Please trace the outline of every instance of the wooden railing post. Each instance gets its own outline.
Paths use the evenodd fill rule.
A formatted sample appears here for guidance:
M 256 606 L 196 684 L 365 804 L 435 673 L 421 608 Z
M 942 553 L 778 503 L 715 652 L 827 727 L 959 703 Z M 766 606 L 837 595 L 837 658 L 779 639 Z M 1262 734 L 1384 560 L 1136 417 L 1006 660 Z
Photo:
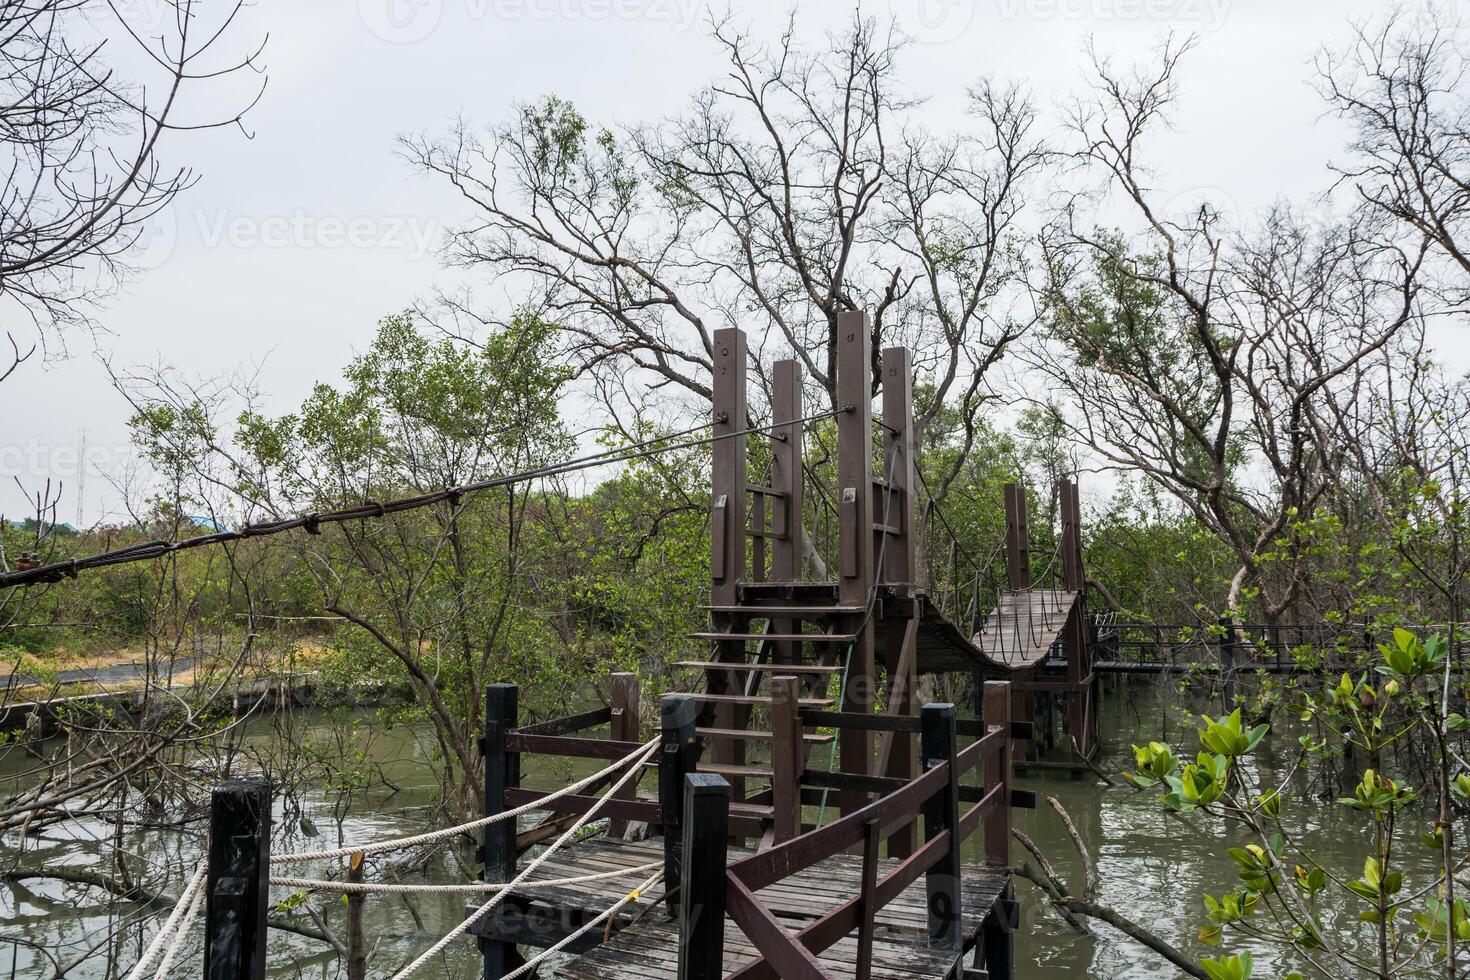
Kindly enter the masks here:
M 713 332 L 713 385 L 712 468 L 711 564 L 713 603 L 718 606 L 734 604 L 738 596 L 738 585 L 746 572 L 746 435 L 731 435 L 746 428 L 746 338 L 744 332 L 736 328 L 725 328 Z
M 664 844 L 664 884 L 668 911 L 672 914 L 677 911 L 676 892 L 680 884 L 683 864 L 682 821 L 686 777 L 695 771 L 699 753 L 696 729 L 697 707 L 693 699 L 687 696 L 665 695 L 661 702 L 661 743 L 658 774 L 659 798 Z
M 840 413 L 837 417 L 840 561 L 838 572 L 838 595 L 842 605 L 866 608 L 875 582 L 872 443 L 872 349 L 871 326 L 865 311 L 850 311 L 837 314 L 836 393 Z M 857 713 L 871 713 L 876 698 L 873 630 L 866 615 L 854 614 L 845 619 L 850 632 L 857 634 L 848 656 L 842 711 Z M 839 732 L 840 771 L 868 776 L 874 774 L 873 732 L 857 728 L 845 728 Z M 845 813 L 862 807 L 869 799 L 863 792 L 845 791 L 838 793 L 838 808 Z
M 795 420 L 802 418 L 802 373 L 800 363 L 792 358 L 774 362 L 771 383 L 772 430 L 770 435 L 772 456 L 771 485 L 779 494 L 775 499 L 772 538 L 772 579 L 778 582 L 795 582 L 801 579 L 804 565 L 803 555 L 804 475 L 803 471 L 804 443 L 804 426 Z M 773 662 L 780 664 L 794 663 L 798 659 L 799 644 L 788 639 L 774 643 Z M 802 631 L 801 620 L 782 617 L 771 621 L 771 632 L 794 636 Z
M 507 735 L 519 726 L 518 705 L 518 686 L 511 684 L 489 684 L 485 690 L 483 759 L 484 771 L 484 807 L 487 817 L 507 811 L 506 790 L 520 786 L 520 753 L 506 751 Z M 516 825 L 514 820 L 504 820 L 485 826 L 482 849 L 483 881 L 495 883 L 514 880 L 517 864 Z M 523 960 L 515 943 L 480 938 L 484 980 L 498 980 L 522 965 Z
M 804 761 L 803 730 L 799 712 L 799 685 L 796 676 L 773 676 L 770 681 L 772 737 L 772 800 L 774 812 L 773 839 L 779 844 L 801 834 L 801 796 L 800 779 Z
M 921 750 L 925 772 L 939 765 L 949 765 L 949 777 L 939 789 L 924 802 L 922 809 L 926 843 L 948 832 L 949 843 L 940 857 L 926 873 L 929 937 L 930 946 L 960 951 L 962 945 L 961 926 L 961 880 L 958 801 L 957 744 L 955 709 L 953 704 L 925 704 L 921 712 Z
M 987 731 L 1002 730 L 1006 735 L 999 752 L 987 755 L 984 761 L 984 785 L 986 789 L 1003 784 L 1006 788 L 1001 803 L 985 817 L 984 843 L 987 863 L 1003 866 L 1009 864 L 1010 842 L 1011 837 L 1009 792 L 1012 779 L 1011 720 L 1011 684 L 1001 681 L 986 681 L 983 691 L 983 721 Z
M 882 499 L 874 505 L 875 518 L 899 529 L 900 534 L 884 542 L 882 581 L 889 583 L 915 584 L 917 536 L 914 532 L 914 507 L 916 478 L 913 436 L 912 379 L 912 354 L 906 347 L 885 348 L 882 357 L 882 404 L 884 427 L 884 478 L 889 484 Z
M 1096 685 L 1093 679 L 1093 660 L 1090 625 L 1087 619 L 1085 601 L 1086 581 L 1083 561 L 1079 488 L 1074 481 L 1064 481 L 1060 488 L 1060 505 L 1062 525 L 1062 573 L 1064 589 L 1077 593 L 1079 597 L 1064 628 L 1063 635 L 1067 652 L 1067 674 L 1069 685 L 1067 695 L 1067 730 L 1075 743 L 1077 751 L 1086 756 L 1092 752 L 1093 696 Z M 1074 778 L 1080 778 L 1080 770 L 1074 770 Z
M 678 899 L 679 921 L 678 980 L 719 980 L 723 977 L 727 846 L 731 787 L 721 775 L 707 773 L 691 773 L 685 776 L 681 834 L 685 865 Z
M 1020 484 L 1012 483 L 1005 486 L 1003 491 L 1006 522 L 1006 563 L 1009 589 L 1018 590 L 1029 588 L 1031 583 L 1030 572 L 1030 553 L 1029 522 L 1025 490 Z
M 711 604 L 720 608 L 739 604 L 741 583 L 747 579 L 747 435 L 741 434 L 747 425 L 747 337 L 738 327 L 714 330 L 711 355 L 713 416 L 711 529 Z M 717 728 L 745 728 L 748 709 L 729 703 L 719 703 L 707 709 Z M 745 743 L 732 739 L 717 739 L 713 750 L 717 761 L 737 765 L 744 761 Z M 714 660 L 743 660 L 744 642 L 727 640 L 717 645 Z M 740 617 L 718 610 L 711 617 L 715 631 L 740 630 L 746 626 Z M 710 694 L 740 694 L 725 673 L 707 674 Z
M 865 822 L 860 889 L 861 901 L 855 976 L 857 980 L 870 980 L 872 967 L 872 952 L 877 910 L 877 875 L 881 834 L 881 821 L 875 817 Z
M 984 784 L 987 791 L 998 784 L 1005 787 L 1000 804 L 986 816 L 984 827 L 985 860 L 991 865 L 1004 866 L 1009 864 L 1011 829 L 1010 789 L 1013 776 L 1013 759 L 1011 730 L 1011 686 L 1008 682 L 987 681 L 983 693 L 983 719 L 987 731 L 1003 730 L 1007 733 L 999 752 L 987 754 L 984 760 Z M 1011 980 L 1014 968 L 1014 932 L 1019 909 L 1008 886 L 983 923 L 980 944 L 987 975 L 994 980 Z
M 204 958 L 206 980 L 265 980 L 266 964 L 271 806 L 272 796 L 270 784 L 262 779 L 236 779 L 217 786 L 212 790 L 208 853 Z
M 640 688 L 637 674 L 626 672 L 612 673 L 610 697 L 611 719 L 609 736 L 612 740 L 633 743 L 640 743 Z M 627 820 L 611 820 L 609 828 L 609 836 L 620 839 L 626 831 Z M 636 799 L 636 781 L 625 786 L 617 795 L 617 799 Z
M 1060 488 L 1060 506 L 1062 526 L 1062 559 L 1063 587 L 1068 590 L 1080 592 L 1085 588 L 1085 570 L 1083 562 L 1079 489 L 1074 481 L 1064 481 Z
M 1220 617 L 1219 624 L 1223 631 L 1218 642 L 1218 655 L 1223 707 L 1224 713 L 1229 714 L 1234 708 L 1236 689 L 1235 679 L 1236 637 L 1234 621 L 1227 615 Z
M 802 374 L 799 362 L 790 358 L 775 361 L 772 371 L 772 428 L 771 432 L 772 466 L 771 487 L 782 494 L 774 499 L 773 523 L 772 578 L 780 583 L 799 580 L 802 566 L 803 474 L 803 426 L 794 420 L 802 418 Z

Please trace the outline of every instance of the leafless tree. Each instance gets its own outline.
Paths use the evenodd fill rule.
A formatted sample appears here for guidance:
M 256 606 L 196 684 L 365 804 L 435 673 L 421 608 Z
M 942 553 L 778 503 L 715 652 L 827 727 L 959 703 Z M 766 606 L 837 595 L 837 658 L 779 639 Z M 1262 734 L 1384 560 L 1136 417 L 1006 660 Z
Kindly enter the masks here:
M 219 16 L 206 19 L 219 5 L 200 0 L 158 0 L 161 28 L 135 24 L 112 0 L 0 0 L 0 193 L 0 310 L 10 349 L 9 367 L 0 367 L 0 380 L 66 326 L 90 323 L 89 305 L 129 270 L 128 255 L 139 243 L 148 222 L 197 179 L 192 169 L 165 164 L 161 151 L 182 131 L 242 125 L 243 116 L 263 92 L 264 81 L 244 97 L 229 96 L 236 108 L 196 118 L 184 116 L 184 96 L 213 87 L 232 87 L 231 77 L 257 71 L 258 49 L 239 57 L 222 52 L 241 4 L 223 4 Z M 14 325 L 29 320 L 35 339 L 17 337 Z M 135 73 L 118 69 L 120 61 L 137 65 Z
M 1386 237 L 1374 215 L 1353 212 L 1341 219 L 1308 220 L 1288 208 L 1277 208 L 1254 231 L 1231 227 L 1209 204 L 1186 216 L 1164 212 L 1143 166 L 1146 136 L 1165 122 L 1175 91 L 1175 70 L 1190 44 L 1168 41 L 1151 70 L 1126 75 L 1095 54 L 1096 91 L 1070 113 L 1078 163 L 1086 174 L 1098 174 L 1137 221 L 1135 234 L 1101 231 L 1085 224 L 1075 201 L 1044 235 L 1048 329 L 1045 341 L 1032 346 L 1033 365 L 1051 380 L 1061 400 L 1044 402 L 1081 442 L 1110 466 L 1140 474 L 1169 493 L 1232 550 L 1239 564 L 1218 611 L 1239 614 L 1254 595 L 1267 622 L 1280 621 L 1303 597 L 1321 506 L 1349 458 L 1332 407 L 1363 381 L 1361 369 L 1418 315 L 1425 241 L 1407 247 Z
M 1437 255 L 1446 261 L 1450 294 L 1458 303 L 1470 298 L 1470 102 L 1465 85 L 1467 32 L 1459 25 L 1448 23 L 1433 8 L 1419 15 L 1400 11 L 1378 23 L 1357 25 L 1351 44 L 1341 51 L 1325 51 L 1318 57 L 1319 87 L 1333 110 L 1355 128 L 1349 156 L 1337 166 L 1343 180 L 1372 207 L 1435 244 Z
M 926 134 L 907 121 L 917 101 L 899 92 L 895 69 L 903 42 L 874 22 L 858 19 L 820 51 L 800 46 L 793 21 L 771 47 L 743 32 L 727 16 L 709 26 L 726 57 L 727 73 L 698 94 L 682 116 L 621 131 L 596 127 L 567 103 L 552 97 L 528 106 L 483 138 L 463 122 L 444 138 L 406 137 L 402 151 L 420 170 L 450 182 L 473 208 L 473 217 L 451 235 L 445 250 L 450 263 L 525 282 L 559 324 L 581 371 L 644 371 L 653 386 L 708 399 L 711 331 L 726 324 L 742 326 L 752 335 L 753 368 L 790 350 L 832 399 L 837 315 L 846 309 L 872 310 L 875 345 L 907 343 L 934 385 L 918 405 L 920 426 L 928 425 L 945 406 L 957 411 L 967 449 L 988 395 L 987 372 L 1035 318 L 1017 285 L 1020 266 L 1009 246 L 1030 187 L 1048 159 L 1026 93 L 983 81 L 970 94 L 975 131 L 956 135 Z

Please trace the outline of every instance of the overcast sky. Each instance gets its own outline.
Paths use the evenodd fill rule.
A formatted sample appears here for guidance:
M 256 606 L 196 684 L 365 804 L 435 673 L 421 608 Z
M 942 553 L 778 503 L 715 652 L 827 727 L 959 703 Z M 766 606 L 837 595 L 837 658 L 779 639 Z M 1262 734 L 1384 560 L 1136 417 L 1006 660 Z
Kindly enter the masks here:
M 248 120 L 253 140 L 232 132 L 208 132 L 173 142 L 168 159 L 195 167 L 202 176 L 150 235 L 141 276 L 98 317 L 109 333 L 96 342 L 74 337 L 68 358 L 29 363 L 0 387 L 0 508 L 13 515 L 25 508 L 12 474 L 34 488 L 51 476 L 68 484 L 59 516 L 77 517 L 78 456 L 84 432 L 89 464 L 81 515 L 89 525 L 116 513 L 119 498 L 100 473 L 127 459 L 126 404 L 110 387 L 101 355 L 120 368 L 166 362 L 195 377 L 257 370 L 274 410 L 288 410 L 320 379 L 330 380 L 370 339 L 377 319 L 458 282 L 433 256 L 438 231 L 466 216 L 460 201 L 440 184 L 415 176 L 393 151 L 397 134 L 443 130 L 458 113 L 485 124 L 503 119 L 515 104 L 554 91 L 600 123 L 636 123 L 674 113 L 723 67 L 701 25 L 712 7 L 701 0 L 256 0 L 236 30 L 241 43 L 268 33 L 269 89 Z M 862 9 L 897 21 L 915 40 L 901 64 L 907 85 L 930 99 L 919 114 L 933 130 L 963 127 L 964 87 L 982 74 L 1028 82 L 1045 111 L 1082 85 L 1082 46 L 1088 35 L 1121 58 L 1142 56 L 1169 31 L 1199 34 L 1200 45 L 1184 66 L 1176 131 L 1153 144 L 1160 181 L 1170 194 L 1207 195 L 1248 218 L 1278 199 L 1305 200 L 1328 184 L 1327 161 L 1340 156 L 1345 134 L 1311 89 L 1311 56 L 1322 45 L 1342 42 L 1350 19 L 1383 12 L 1384 4 L 1333 0 L 930 0 L 881 0 Z M 801 33 L 814 42 L 852 11 L 828 0 L 798 10 Z M 734 13 L 758 31 L 776 32 L 790 8 L 785 4 L 738 0 Z M 156 0 L 119 0 L 142 17 Z

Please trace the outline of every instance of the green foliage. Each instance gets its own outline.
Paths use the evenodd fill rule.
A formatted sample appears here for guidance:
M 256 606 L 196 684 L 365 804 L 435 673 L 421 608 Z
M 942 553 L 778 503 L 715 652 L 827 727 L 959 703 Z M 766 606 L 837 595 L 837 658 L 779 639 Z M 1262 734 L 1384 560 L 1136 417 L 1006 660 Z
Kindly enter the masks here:
M 1380 661 L 1355 674 L 1345 674 L 1327 691 L 1305 694 L 1304 717 L 1327 727 L 1331 739 L 1360 749 L 1371 759 L 1381 758 L 1386 748 L 1418 732 L 1418 748 L 1441 752 L 1445 770 L 1454 774 L 1437 787 L 1435 807 L 1424 812 L 1420 791 L 1406 779 L 1385 776 L 1377 765 L 1364 768 L 1351 793 L 1337 801 L 1360 821 L 1363 852 L 1353 870 L 1323 867 L 1304 846 L 1301 829 L 1291 823 L 1286 785 L 1264 781 L 1270 767 L 1242 764 L 1242 759 L 1267 750 L 1267 725 L 1246 726 L 1239 708 L 1220 720 L 1204 716 L 1196 734 L 1201 748 L 1193 764 L 1180 766 L 1173 748 L 1161 741 L 1133 747 L 1136 770 L 1127 776 L 1139 788 L 1166 787 L 1160 802 L 1174 811 L 1219 817 L 1226 828 L 1245 834 L 1246 840 L 1225 850 L 1241 881 L 1238 890 L 1205 897 L 1206 920 L 1198 935 L 1207 946 L 1220 944 L 1229 932 L 1254 943 L 1274 946 L 1325 958 L 1339 969 L 1331 975 L 1381 977 L 1417 974 L 1447 954 L 1452 934 L 1465 952 L 1470 929 L 1463 900 L 1445 900 L 1446 854 L 1454 850 L 1446 836 L 1456 828 L 1437 819 L 1439 808 L 1470 793 L 1470 778 L 1445 746 L 1449 732 L 1466 728 L 1463 717 L 1439 708 L 1448 646 L 1439 635 L 1425 640 L 1402 628 L 1379 648 Z M 1407 835 L 1439 857 L 1438 877 L 1427 878 L 1400 855 L 1399 841 Z M 1322 908 L 1330 899 L 1334 905 L 1345 901 L 1364 936 L 1345 935 L 1339 922 L 1331 938 L 1323 926 Z M 1250 954 L 1201 961 L 1201 968 L 1212 977 L 1250 975 Z M 1411 913 L 1411 928 L 1398 921 L 1404 909 Z M 1380 690 L 1371 683 L 1374 677 L 1385 679 Z

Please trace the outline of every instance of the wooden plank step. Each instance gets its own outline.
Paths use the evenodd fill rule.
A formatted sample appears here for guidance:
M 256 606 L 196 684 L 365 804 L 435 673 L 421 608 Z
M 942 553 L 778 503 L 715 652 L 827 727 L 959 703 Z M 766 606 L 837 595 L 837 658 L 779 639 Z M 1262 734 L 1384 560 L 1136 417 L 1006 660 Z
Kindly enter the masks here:
M 701 727 L 696 729 L 697 734 L 707 736 L 711 738 L 725 738 L 734 740 L 757 741 L 770 741 L 773 737 L 771 732 L 759 730 L 741 729 L 706 728 Z M 832 742 L 835 736 L 830 734 L 803 733 L 803 741 L 815 744 L 826 744 Z
M 757 804 L 742 802 L 730 802 L 729 807 L 730 813 L 751 817 L 762 818 L 774 816 L 774 806 L 769 804 Z
M 687 697 L 694 701 L 721 704 L 756 705 L 771 705 L 770 695 L 730 695 L 699 692 L 668 692 L 672 696 Z M 828 707 L 836 702 L 832 699 L 810 698 L 798 698 L 799 707 Z
M 681 668 L 700 668 L 711 672 L 727 670 L 734 671 L 762 672 L 778 674 L 785 673 L 794 675 L 815 674 L 831 675 L 841 673 L 844 668 L 840 666 L 823 665 L 754 663 L 707 661 L 678 661 L 671 666 Z
M 692 638 L 719 641 L 753 641 L 757 640 L 784 641 L 796 641 L 820 643 L 846 643 L 856 639 L 856 634 L 835 634 L 815 633 L 793 634 L 700 632 L 699 632 L 688 634 Z
M 697 771 L 735 778 L 773 778 L 773 772 L 770 767 L 727 763 L 718 763 L 702 760 L 698 763 Z M 644 769 L 657 769 L 659 764 L 655 759 L 642 763 Z

